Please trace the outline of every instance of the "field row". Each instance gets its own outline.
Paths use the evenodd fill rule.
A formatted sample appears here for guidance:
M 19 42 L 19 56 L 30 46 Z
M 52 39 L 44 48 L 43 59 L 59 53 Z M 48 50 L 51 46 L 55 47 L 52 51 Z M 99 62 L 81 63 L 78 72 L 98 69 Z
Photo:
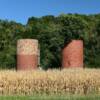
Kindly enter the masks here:
M 65 69 L 67 70 L 63 69 L 65 70 L 51 70 L 45 71 L 41 70 L 27 71 L 19 71 L 1 70 L 0 73 L 0 95 L 11 95 L 15 94 L 20 95 L 25 95 L 42 94 L 50 94 L 48 95 L 54 94 L 58 94 L 56 95 L 63 94 L 61 95 L 68 94 L 66 95 L 73 94 L 100 94 L 100 69 Z

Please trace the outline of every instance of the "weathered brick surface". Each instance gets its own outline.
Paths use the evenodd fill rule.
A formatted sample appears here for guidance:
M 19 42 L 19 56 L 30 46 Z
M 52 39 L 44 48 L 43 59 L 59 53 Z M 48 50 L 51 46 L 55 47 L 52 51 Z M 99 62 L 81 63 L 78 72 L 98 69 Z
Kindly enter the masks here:
M 36 69 L 38 65 L 38 56 L 36 55 L 17 55 L 17 69 L 20 70 L 27 70 Z
M 66 68 L 67 66 L 67 68 L 78 67 L 83 67 L 83 41 L 81 40 L 73 40 L 66 46 L 65 47 L 62 52 L 62 67 Z
M 18 39 L 17 46 L 17 69 L 20 70 L 27 70 L 36 69 L 38 65 L 38 41 L 33 39 L 20 39 L 19 41 Z

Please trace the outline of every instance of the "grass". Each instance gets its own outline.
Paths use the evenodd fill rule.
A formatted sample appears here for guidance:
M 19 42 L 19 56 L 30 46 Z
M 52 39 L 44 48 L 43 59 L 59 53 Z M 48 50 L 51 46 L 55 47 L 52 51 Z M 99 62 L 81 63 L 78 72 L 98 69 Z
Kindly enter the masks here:
M 0 100 L 100 100 L 100 95 L 88 95 L 84 96 L 76 95 L 71 95 L 67 96 L 66 94 L 66 96 L 60 95 L 62 96 L 58 95 L 59 96 L 55 95 L 56 96 L 52 95 L 50 96 L 46 95 L 42 95 L 38 96 L 40 95 L 37 95 L 33 96 L 0 96 Z
M 0 100 L 100 100 L 100 69 L 69 69 L 65 70 L 61 70 L 63 71 L 57 70 L 52 70 L 44 71 L 40 70 L 30 71 L 20 71 L 16 72 L 15 70 L 1 70 L 0 73 Z

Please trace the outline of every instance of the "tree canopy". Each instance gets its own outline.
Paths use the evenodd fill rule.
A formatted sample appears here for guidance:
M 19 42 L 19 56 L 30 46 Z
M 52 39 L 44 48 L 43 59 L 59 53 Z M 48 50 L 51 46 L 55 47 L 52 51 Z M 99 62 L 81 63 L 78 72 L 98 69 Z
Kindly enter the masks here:
M 45 69 L 52 68 L 57 68 L 61 67 L 61 53 L 64 46 L 72 40 L 75 39 L 80 39 L 84 41 L 84 66 L 89 67 L 100 67 L 100 24 L 100 14 L 89 15 L 71 14 L 62 14 L 56 17 L 52 15 L 49 15 L 38 18 L 34 17 L 30 17 L 26 25 L 23 25 L 19 23 L 13 21 L 1 20 L 0 21 L 0 67 L 3 68 L 12 68 L 16 67 L 16 44 L 18 39 L 23 38 L 30 38 L 37 39 L 39 40 L 40 54 L 40 66 Z

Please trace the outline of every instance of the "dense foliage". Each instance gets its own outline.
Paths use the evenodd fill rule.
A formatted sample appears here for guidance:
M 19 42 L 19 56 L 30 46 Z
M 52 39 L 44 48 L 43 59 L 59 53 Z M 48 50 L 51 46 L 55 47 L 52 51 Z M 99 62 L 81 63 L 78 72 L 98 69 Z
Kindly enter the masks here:
M 100 65 L 100 22 L 100 14 L 92 15 L 88 15 L 70 14 L 62 14 L 57 17 L 51 15 L 40 17 L 42 18 L 30 17 L 28 20 L 27 24 L 25 25 L 11 21 L 10 22 L 6 20 L 0 20 L 0 66 L 3 68 L 14 68 L 15 65 L 16 67 L 16 44 L 18 39 L 23 38 L 29 38 L 38 39 L 40 44 L 40 58 L 41 56 L 40 62 L 40 66 L 46 69 L 49 68 L 56 68 L 61 67 L 61 52 L 65 44 L 69 43 L 72 39 L 82 39 L 84 42 L 84 66 L 93 67 L 99 67 Z

